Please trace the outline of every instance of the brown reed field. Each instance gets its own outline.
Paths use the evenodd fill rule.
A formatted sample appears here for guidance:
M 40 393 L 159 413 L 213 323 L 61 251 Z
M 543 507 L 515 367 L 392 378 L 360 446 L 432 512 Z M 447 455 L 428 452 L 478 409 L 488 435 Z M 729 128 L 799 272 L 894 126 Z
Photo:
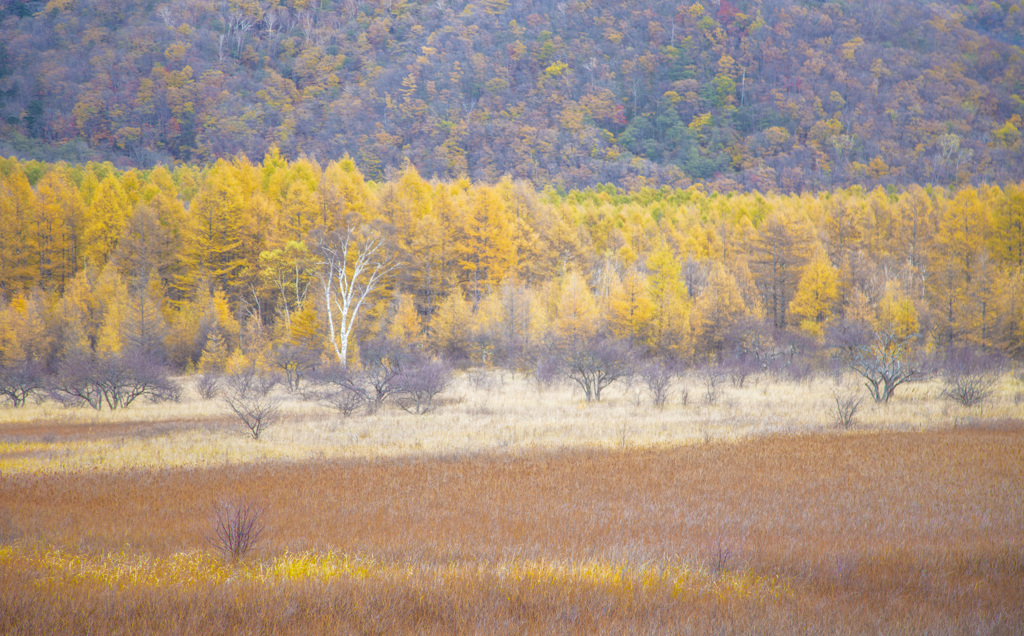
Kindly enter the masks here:
M 219 404 L 187 396 L 182 403 L 97 413 L 39 405 L 0 413 L 0 633 L 789 633 L 1021 633 L 1024 629 L 1024 423 L 1019 418 L 1020 382 L 1008 377 L 986 405 L 967 410 L 942 401 L 936 385 L 914 384 L 887 406 L 866 405 L 853 428 L 839 430 L 828 419 L 830 379 L 795 383 L 759 378 L 741 388 L 726 387 L 714 404 L 703 403 L 698 387 L 683 380 L 665 410 L 649 408 L 625 385 L 600 404 L 584 405 L 568 387 L 539 387 L 520 377 L 465 375 L 436 411 L 420 417 L 388 409 L 347 419 L 298 400 L 287 403 L 287 417 L 258 442 L 246 438 Z M 214 512 L 223 501 L 245 501 L 263 510 L 260 542 L 237 561 L 214 546 Z

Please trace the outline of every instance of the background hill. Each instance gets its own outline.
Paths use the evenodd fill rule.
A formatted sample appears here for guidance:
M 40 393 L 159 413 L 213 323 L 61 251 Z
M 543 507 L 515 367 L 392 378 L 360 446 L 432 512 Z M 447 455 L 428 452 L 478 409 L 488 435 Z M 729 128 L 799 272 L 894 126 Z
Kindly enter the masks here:
M 1024 19 L 1019 0 L 992 2 L 797 2 L 786 0 L 705 2 L 551 0 L 434 0 L 430 2 L 329 0 L 172 0 L 168 2 L 113 0 L 58 0 L 27 2 L 6 0 L 0 10 L 0 154 L 48 160 L 112 160 L 123 168 L 175 161 L 206 162 L 241 152 L 258 161 L 272 145 L 290 160 L 304 153 L 325 162 L 349 153 L 367 177 L 379 179 L 408 159 L 427 177 L 495 180 L 504 175 L 572 188 L 608 183 L 628 187 L 705 181 L 718 188 L 798 190 L 839 186 L 1002 181 L 1022 178 L 1020 118 L 1024 110 Z

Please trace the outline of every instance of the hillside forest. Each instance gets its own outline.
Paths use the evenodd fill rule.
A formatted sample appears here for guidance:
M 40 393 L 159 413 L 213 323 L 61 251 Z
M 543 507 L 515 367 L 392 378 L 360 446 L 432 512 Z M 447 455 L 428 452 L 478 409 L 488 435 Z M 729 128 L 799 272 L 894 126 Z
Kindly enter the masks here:
M 1024 19 L 1020 0 L 935 1 L 685 0 L 474 0 L 168 0 L 10 0 L 0 3 L 0 155 L 47 161 L 111 161 L 121 170 L 181 162 L 205 164 L 242 154 L 257 163 L 273 146 L 290 162 L 307 155 L 325 164 L 347 154 L 370 180 L 384 181 L 409 160 L 425 178 L 497 182 L 502 177 L 570 190 L 609 183 L 628 190 L 703 184 L 716 191 L 808 192 L 857 185 L 867 188 L 933 183 L 949 187 L 1024 179 L 1020 123 L 1024 112 Z
M 410 164 L 386 181 L 368 180 L 349 157 L 323 165 L 307 158 L 289 162 L 274 150 L 256 164 L 241 155 L 200 168 L 187 165 L 121 171 L 108 164 L 67 165 L 0 159 L 0 364 L 32 360 L 54 367 L 69 356 L 101 357 L 135 350 L 180 369 L 223 369 L 288 349 L 324 362 L 358 363 L 361 345 L 382 338 L 463 363 L 532 370 L 545 352 L 569 342 L 613 341 L 628 344 L 637 354 L 697 363 L 803 353 L 807 364 L 820 364 L 852 339 L 884 336 L 907 351 L 939 352 L 966 347 L 1019 358 L 1024 352 L 1024 186 L 847 188 L 815 194 L 708 193 L 700 186 L 623 191 L 609 185 L 565 194 L 505 177 L 494 184 L 457 180 L 427 180 Z

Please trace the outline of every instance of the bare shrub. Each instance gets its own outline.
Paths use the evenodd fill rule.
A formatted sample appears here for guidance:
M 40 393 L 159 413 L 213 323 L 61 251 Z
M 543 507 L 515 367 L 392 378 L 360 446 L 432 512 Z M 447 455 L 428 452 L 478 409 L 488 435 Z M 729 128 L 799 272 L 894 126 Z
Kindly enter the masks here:
M 264 531 L 264 524 L 262 523 L 263 507 L 251 501 L 235 500 L 225 500 L 217 503 L 214 508 L 212 521 L 213 533 L 208 539 L 213 547 L 224 554 L 226 558 L 233 562 L 240 560 L 257 544 Z
M 417 360 L 410 360 L 397 380 L 398 390 L 396 394 L 396 401 L 400 407 L 409 412 L 420 414 L 425 413 L 432 409 L 434 398 L 449 387 L 453 377 L 452 367 L 444 361 L 421 358 Z
M 287 342 L 277 342 L 272 346 L 270 358 L 273 365 L 284 373 L 285 381 L 289 391 L 293 393 L 299 392 L 302 380 L 316 368 L 319 357 L 316 353 L 303 346 Z
M 390 397 L 402 390 L 400 382 L 403 371 L 407 365 L 411 354 L 397 342 L 384 338 L 379 338 L 367 344 L 361 353 L 362 368 L 355 381 L 363 386 L 367 399 L 368 410 L 375 411 Z
M 367 403 L 367 395 L 365 390 L 360 386 L 356 377 L 348 368 L 337 365 L 333 365 L 317 370 L 308 376 L 306 388 L 301 392 L 305 399 L 317 402 L 337 410 L 345 417 L 349 417 Z
M 553 354 L 539 357 L 535 365 L 533 372 L 533 378 L 536 383 L 538 390 L 543 390 L 550 389 L 564 378 L 560 365 L 560 361 L 557 356 Z
M 743 388 L 748 378 L 753 374 L 761 370 L 761 366 L 753 356 L 742 353 L 731 358 L 723 364 L 728 374 L 731 384 L 737 388 Z
M 278 422 L 280 415 L 281 399 L 273 393 L 273 389 L 280 380 L 276 375 L 251 365 L 245 371 L 225 376 L 225 388 L 223 397 L 229 408 L 235 415 L 254 440 L 259 440 L 264 431 Z
M 201 398 L 208 400 L 216 398 L 220 393 L 223 383 L 223 378 L 221 374 L 213 372 L 208 372 L 196 374 L 193 379 L 193 384 L 197 392 Z
M 42 391 L 46 387 L 45 366 L 40 362 L 27 359 L 23 360 L 10 362 L 0 365 L 0 395 L 16 407 L 24 406 L 28 398 Z
M 944 397 L 966 407 L 972 407 L 982 403 L 991 397 L 996 380 L 992 375 L 958 375 L 946 379 L 946 383 L 942 393 Z
M 843 391 L 836 387 L 832 392 L 834 404 L 832 412 L 833 421 L 838 427 L 846 429 L 851 427 L 854 422 L 855 417 L 863 401 L 862 397 L 851 391 Z
M 153 402 L 176 401 L 180 398 L 180 389 L 170 377 L 165 367 L 140 354 L 129 353 L 111 355 L 102 357 L 76 356 L 65 359 L 59 366 L 57 374 L 50 379 L 50 396 L 66 405 L 87 405 L 99 411 L 105 405 L 111 410 L 127 407 L 140 397 Z
M 482 391 L 490 391 L 495 389 L 499 384 L 497 376 L 492 372 L 485 369 L 473 369 L 466 372 L 466 377 L 470 384 L 475 390 Z
M 697 375 L 704 388 L 703 402 L 708 405 L 716 404 L 721 396 L 722 383 L 726 376 L 726 371 L 722 366 L 709 362 L 697 368 Z
M 942 393 L 943 397 L 963 406 L 972 407 L 982 403 L 991 397 L 1002 365 L 1000 360 L 994 356 L 968 348 L 962 348 L 951 351 L 946 357 L 943 370 L 944 387 Z
M 659 359 L 654 359 L 648 361 L 641 366 L 639 375 L 650 394 L 653 405 L 659 409 L 663 408 L 667 401 L 669 393 L 669 388 L 676 375 L 676 370 L 668 363 Z
M 722 574 L 726 570 L 733 555 L 732 549 L 720 539 L 715 544 L 711 549 L 710 560 L 710 568 L 713 574 L 717 576 Z

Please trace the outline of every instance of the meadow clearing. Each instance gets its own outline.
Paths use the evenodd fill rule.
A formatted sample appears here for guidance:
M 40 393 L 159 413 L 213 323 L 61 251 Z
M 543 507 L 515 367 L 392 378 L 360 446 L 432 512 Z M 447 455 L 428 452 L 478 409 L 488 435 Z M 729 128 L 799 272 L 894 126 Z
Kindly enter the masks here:
M 204 633 L 418 632 L 433 633 L 811 632 L 1018 633 L 1024 628 L 1024 385 L 1011 373 L 1002 378 L 992 399 L 969 409 L 943 399 L 937 381 L 902 386 L 888 406 L 865 401 L 852 428 L 832 423 L 832 391 L 856 389 L 854 377 L 793 381 L 754 375 L 738 388 L 724 381 L 711 404 L 697 378 L 683 378 L 665 409 L 651 408 L 639 385 L 612 385 L 602 402 L 588 405 L 567 385 L 544 386 L 508 372 L 463 372 L 433 411 L 421 416 L 391 408 L 348 417 L 296 398 L 286 398 L 284 419 L 254 442 L 220 403 L 187 392 L 179 404 L 141 405 L 114 412 L 62 408 L 48 403 L 0 411 L 0 627 L 3 633 Z M 214 513 L 221 502 L 247 502 L 262 511 L 260 542 L 237 562 L 215 547 Z

